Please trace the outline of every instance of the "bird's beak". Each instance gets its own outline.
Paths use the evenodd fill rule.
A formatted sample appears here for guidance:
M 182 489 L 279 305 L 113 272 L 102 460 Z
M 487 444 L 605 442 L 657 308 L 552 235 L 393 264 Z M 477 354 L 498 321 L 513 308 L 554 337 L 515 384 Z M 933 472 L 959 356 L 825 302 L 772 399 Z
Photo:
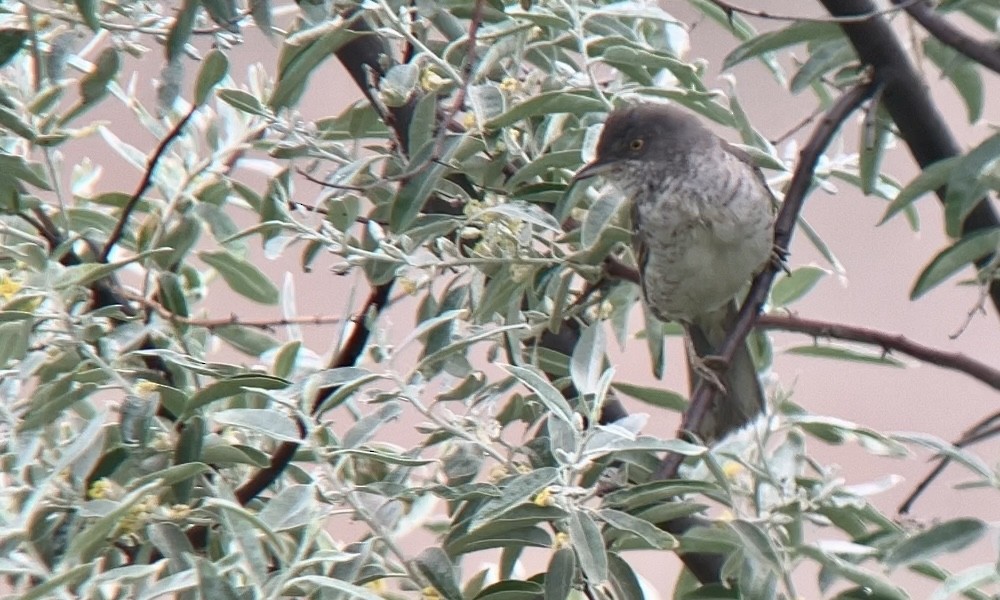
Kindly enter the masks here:
M 597 158 L 580 169 L 574 176 L 571 183 L 574 184 L 582 180 L 605 174 L 613 168 L 615 163 Z

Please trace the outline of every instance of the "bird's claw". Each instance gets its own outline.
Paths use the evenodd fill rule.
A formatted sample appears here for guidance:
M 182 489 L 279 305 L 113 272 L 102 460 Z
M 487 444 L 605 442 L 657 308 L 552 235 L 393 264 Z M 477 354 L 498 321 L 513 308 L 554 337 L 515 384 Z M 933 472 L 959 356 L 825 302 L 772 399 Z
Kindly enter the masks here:
M 770 257 L 770 263 L 774 271 L 781 270 L 787 275 L 792 275 L 787 263 L 787 259 L 789 255 L 788 251 L 776 245 L 773 245 Z

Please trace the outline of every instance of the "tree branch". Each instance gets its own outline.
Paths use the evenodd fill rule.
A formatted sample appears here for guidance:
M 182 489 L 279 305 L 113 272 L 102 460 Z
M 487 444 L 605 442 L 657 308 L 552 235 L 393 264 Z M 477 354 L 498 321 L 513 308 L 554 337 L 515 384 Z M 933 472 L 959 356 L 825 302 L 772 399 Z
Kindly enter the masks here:
M 996 422 L 1000 417 L 1000 412 L 996 412 L 981 420 L 964 432 L 961 438 L 952 445 L 961 448 L 996 435 L 1000 432 L 1000 426 Z M 951 456 L 943 456 L 935 467 L 916 487 L 909 497 L 901 504 L 897 510 L 900 514 L 907 514 L 916 500 L 943 471 L 952 460 Z
M 877 88 L 870 82 L 853 87 L 842 95 L 828 110 L 801 151 L 798 164 L 786 193 L 775 223 L 775 249 L 783 255 L 787 253 L 794 227 L 807 193 L 810 189 L 815 168 L 821 155 L 840 126 Z M 780 266 L 775 263 L 755 278 L 733 326 L 719 350 L 718 357 L 727 366 L 752 329 L 766 300 L 770 288 Z M 716 395 L 716 388 L 702 379 L 694 390 L 689 408 L 685 413 L 678 437 L 687 437 L 689 432 L 698 430 Z M 684 456 L 672 453 L 666 456 L 653 476 L 654 480 L 675 478 Z
M 738 14 L 770 20 L 798 22 L 843 23 L 860 22 L 884 15 L 895 13 L 909 5 L 923 0 L 893 0 L 897 6 L 884 9 L 874 9 L 868 13 L 841 17 L 823 18 L 778 14 L 760 10 L 745 8 L 723 0 L 709 0 L 726 14 L 727 18 L 732 19 L 734 14 Z
M 940 160 L 959 155 L 961 150 L 931 99 L 920 77 L 913 67 L 895 33 L 884 18 L 879 17 L 859 22 L 842 23 L 841 27 L 850 40 L 861 60 L 872 68 L 874 80 L 883 86 L 881 102 L 892 118 L 915 160 L 923 168 Z M 963 224 L 963 234 L 984 229 L 1000 227 L 1000 219 L 987 198 L 983 198 L 969 214 Z M 831 15 L 838 17 L 856 16 L 874 12 L 874 6 L 870 0 L 820 0 Z M 1000 280 L 994 280 L 989 286 L 992 303 L 1000 311 Z M 936 192 L 941 201 L 945 202 L 946 190 L 943 186 Z M 993 257 L 988 255 L 976 263 L 980 267 L 988 263 Z
M 979 41 L 967 35 L 943 17 L 936 13 L 929 2 L 922 0 L 915 2 L 900 0 L 893 0 L 894 4 L 898 6 L 906 4 L 905 11 L 930 34 L 939 41 L 974 61 L 995 72 L 1000 74 L 1000 52 L 997 47 L 985 42 Z
M 123 210 L 121 215 L 98 258 L 98 262 L 103 263 L 107 262 L 110 252 L 120 239 L 131 214 L 141 197 L 152 184 L 152 178 L 158 164 L 169 146 L 180 134 L 199 106 L 193 104 L 191 108 L 160 142 L 154 152 L 147 161 L 147 167 L 139 186 L 129 199 Z
M 903 336 L 872 329 L 793 316 L 771 315 L 759 316 L 756 327 L 802 333 L 816 337 L 824 337 L 857 342 L 877 346 L 888 352 L 893 351 L 901 353 L 925 362 L 964 373 L 995 389 L 1000 391 L 1000 370 L 958 352 L 950 352 L 929 347 L 910 340 Z

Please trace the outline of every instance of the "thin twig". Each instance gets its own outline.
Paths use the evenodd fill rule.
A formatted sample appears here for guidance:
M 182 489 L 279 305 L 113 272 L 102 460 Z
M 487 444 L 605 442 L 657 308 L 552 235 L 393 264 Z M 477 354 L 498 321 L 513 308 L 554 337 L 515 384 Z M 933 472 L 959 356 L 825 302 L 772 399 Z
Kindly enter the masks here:
M 1000 412 L 994 413 L 978 422 L 966 431 L 959 440 L 952 444 L 958 448 L 962 448 L 1000 433 L 1000 426 L 995 423 L 1000 417 Z M 944 470 L 953 459 L 949 456 L 942 456 L 937 466 L 916 486 L 914 490 L 900 506 L 896 511 L 900 514 L 908 514 L 916 500 Z
M 974 39 L 952 24 L 933 10 L 929 2 L 925 0 L 919 0 L 915 2 L 907 2 L 904 8 L 908 15 L 916 21 L 931 35 L 940 42 L 985 67 L 1000 74 L 1000 52 L 994 45 Z M 897 7 L 901 7 L 904 3 L 899 0 L 892 0 Z
M 800 22 L 829 23 L 853 23 L 865 21 L 904 10 L 909 6 L 922 0 L 894 0 L 896 6 L 879 10 L 874 10 L 864 14 L 839 17 L 810 17 L 770 13 L 766 11 L 745 8 L 723 0 L 709 0 L 715 5 L 721 9 L 731 21 L 733 14 L 738 14 L 770 20 Z
M 120 217 L 100 254 L 98 262 L 103 263 L 107 262 L 110 252 L 120 239 L 131 214 L 141 197 L 151 185 L 154 172 L 160 160 L 165 153 L 168 147 L 180 134 L 199 106 L 193 104 L 192 107 L 161 141 L 147 162 L 147 166 L 143 178 L 138 187 L 125 206 Z
M 775 247 L 782 256 L 787 253 L 794 226 L 811 185 L 814 171 L 820 157 L 843 122 L 874 93 L 876 86 L 871 81 L 858 85 L 845 92 L 829 109 L 800 153 L 799 161 L 786 193 L 775 223 Z M 730 364 L 737 350 L 745 341 L 759 315 L 780 265 L 776 264 L 765 270 L 754 279 L 747 297 L 734 324 L 717 353 L 720 361 L 726 365 Z M 705 416 L 710 410 L 717 391 L 716 387 L 701 380 L 695 388 L 689 408 L 685 413 L 679 433 L 680 437 L 689 437 L 687 432 L 698 431 Z M 675 477 L 684 457 L 675 453 L 669 453 L 654 472 L 653 479 L 670 479 Z
M 995 389 L 1000 391 L 1000 370 L 958 352 L 950 352 L 919 344 L 903 336 L 873 329 L 805 318 L 770 314 L 759 316 L 757 323 L 758 328 L 777 329 L 807 334 L 816 337 L 824 337 L 857 342 L 877 346 L 886 351 L 895 351 L 934 365 L 964 373 Z

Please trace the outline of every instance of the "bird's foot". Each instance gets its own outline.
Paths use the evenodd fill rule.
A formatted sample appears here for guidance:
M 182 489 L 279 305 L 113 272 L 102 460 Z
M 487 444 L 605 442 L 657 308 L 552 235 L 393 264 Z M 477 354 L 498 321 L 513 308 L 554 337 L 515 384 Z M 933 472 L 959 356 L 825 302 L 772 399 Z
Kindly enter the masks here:
M 775 245 L 774 245 L 771 252 L 770 261 L 772 269 L 776 271 L 781 270 L 787 275 L 792 275 L 787 263 L 787 259 L 789 255 L 788 251 Z
M 696 352 L 690 338 L 686 336 L 685 340 L 687 347 L 688 358 L 693 372 L 701 379 L 718 390 L 721 393 L 726 394 L 726 389 L 723 384 L 720 376 L 729 367 L 728 363 L 722 356 L 714 355 L 699 356 Z

